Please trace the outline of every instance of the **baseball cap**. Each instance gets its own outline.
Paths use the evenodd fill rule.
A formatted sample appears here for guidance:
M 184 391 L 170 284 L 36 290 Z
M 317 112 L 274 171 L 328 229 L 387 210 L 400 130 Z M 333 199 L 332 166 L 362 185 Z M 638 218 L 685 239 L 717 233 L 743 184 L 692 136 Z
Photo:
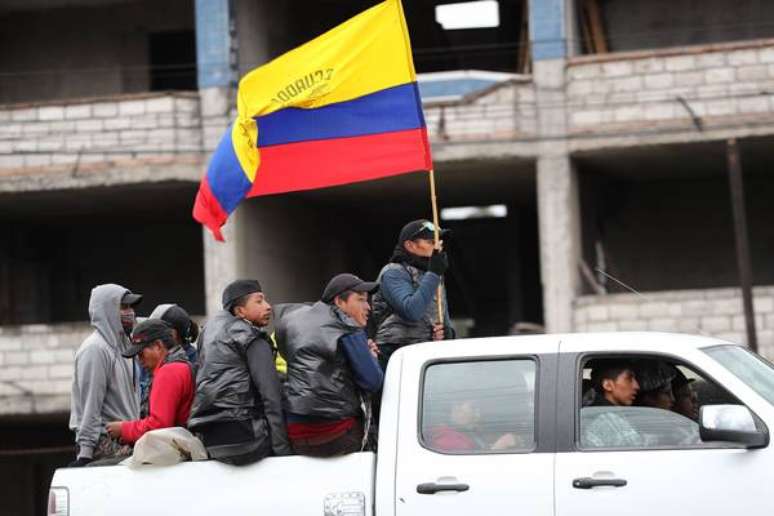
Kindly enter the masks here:
M 378 283 L 374 282 L 367 282 L 352 274 L 346 273 L 335 275 L 328 283 L 323 292 L 321 299 L 324 302 L 329 303 L 338 295 L 346 291 L 362 292 L 366 292 L 370 293 L 374 291 L 378 288 Z
M 160 339 L 166 342 L 171 342 L 172 336 L 171 330 L 172 328 L 169 324 L 159 319 L 146 319 L 138 324 L 134 329 L 132 333 L 130 346 L 121 354 L 128 359 L 138 354 L 144 348 L 150 345 L 157 340 Z
M 132 308 L 138 305 L 142 300 L 143 296 L 140 294 L 136 294 L 131 292 L 127 290 L 124 294 L 121 299 L 121 304 L 130 306 Z
M 234 301 L 246 295 L 257 292 L 263 292 L 260 284 L 257 280 L 247 279 L 239 279 L 229 284 L 224 290 L 222 296 L 222 303 L 223 309 L 228 310 L 230 309 Z
M 423 239 L 434 240 L 435 230 L 435 225 L 427 219 L 419 219 L 408 223 L 402 229 L 399 235 L 399 243 L 402 243 L 408 240 Z M 441 239 L 448 237 L 450 234 L 450 230 L 439 228 L 439 234 Z

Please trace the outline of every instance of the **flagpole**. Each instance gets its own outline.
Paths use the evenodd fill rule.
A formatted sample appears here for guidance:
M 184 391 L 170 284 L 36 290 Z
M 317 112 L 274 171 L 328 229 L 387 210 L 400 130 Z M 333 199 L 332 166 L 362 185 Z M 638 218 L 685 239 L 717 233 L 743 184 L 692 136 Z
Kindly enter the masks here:
M 434 231 L 434 247 L 439 250 L 440 247 L 440 238 L 439 221 L 437 201 L 434 170 L 432 167 L 429 171 L 430 191 L 433 217 Z M 440 282 L 436 292 L 436 298 L 438 321 L 441 324 L 445 324 L 443 307 L 442 302 L 442 285 Z

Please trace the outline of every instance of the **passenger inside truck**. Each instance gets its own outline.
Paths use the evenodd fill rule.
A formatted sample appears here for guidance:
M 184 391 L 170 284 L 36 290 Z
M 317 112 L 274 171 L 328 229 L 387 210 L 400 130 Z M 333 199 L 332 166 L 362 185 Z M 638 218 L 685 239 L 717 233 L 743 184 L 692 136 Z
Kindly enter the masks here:
M 580 410 L 579 447 L 592 449 L 603 448 L 644 449 L 698 447 L 708 445 L 700 440 L 698 417 L 701 405 L 728 404 L 741 404 L 738 400 L 710 379 L 677 362 L 661 357 L 636 356 L 621 358 L 596 356 L 586 361 L 579 374 L 581 390 L 579 402 Z M 602 367 L 610 367 L 610 361 L 625 361 L 632 376 L 629 401 L 619 403 L 608 403 L 604 397 L 609 397 L 598 381 L 592 381 Z

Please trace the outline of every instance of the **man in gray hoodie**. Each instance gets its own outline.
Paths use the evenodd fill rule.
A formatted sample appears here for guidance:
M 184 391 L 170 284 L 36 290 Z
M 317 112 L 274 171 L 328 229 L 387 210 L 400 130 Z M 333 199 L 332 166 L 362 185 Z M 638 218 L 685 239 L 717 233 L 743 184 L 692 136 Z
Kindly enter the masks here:
M 76 353 L 71 398 L 71 413 L 69 427 L 75 432 L 77 448 L 77 459 L 69 465 L 75 467 L 83 466 L 92 461 L 130 454 L 132 450 L 110 438 L 105 429 L 106 422 L 120 420 L 133 420 L 139 418 L 139 397 L 133 362 L 120 354 L 129 346 L 128 335 L 131 331 L 135 320 L 134 308 L 143 297 L 119 285 L 106 284 L 97 286 L 92 290 L 89 305 L 89 313 L 93 332 L 81 345 Z

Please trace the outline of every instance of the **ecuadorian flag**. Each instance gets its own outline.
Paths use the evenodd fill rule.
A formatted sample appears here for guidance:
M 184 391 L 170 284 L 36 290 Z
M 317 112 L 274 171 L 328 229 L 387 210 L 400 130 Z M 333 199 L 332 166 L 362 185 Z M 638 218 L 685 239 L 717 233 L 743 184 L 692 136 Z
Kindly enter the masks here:
M 193 217 L 212 231 L 216 239 L 223 241 L 220 229 L 242 199 L 262 195 L 319 188 L 379 178 L 433 168 L 401 0 L 386 0 L 311 41 L 250 72 L 240 81 L 238 93 L 238 116 L 212 156 L 208 170 L 200 185 L 193 211 Z

